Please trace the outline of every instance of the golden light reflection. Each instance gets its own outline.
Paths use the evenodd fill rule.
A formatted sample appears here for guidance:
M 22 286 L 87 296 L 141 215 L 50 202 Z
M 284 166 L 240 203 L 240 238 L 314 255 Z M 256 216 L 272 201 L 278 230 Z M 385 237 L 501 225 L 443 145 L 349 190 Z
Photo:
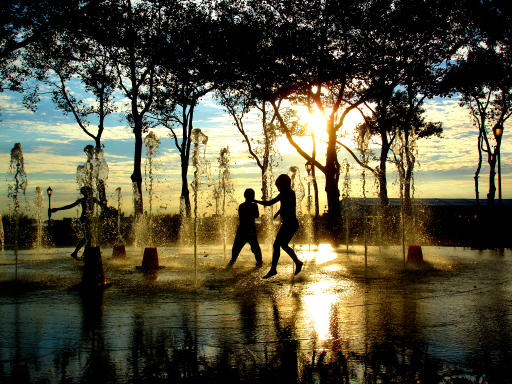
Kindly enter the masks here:
M 332 307 L 336 300 L 336 294 L 318 293 L 320 294 L 315 294 L 304 296 L 304 301 L 305 307 L 313 323 L 315 333 L 320 340 L 325 340 L 331 338 L 331 329 L 330 325 L 332 314 Z
M 306 113 L 302 115 L 302 119 L 309 124 L 310 128 L 314 130 L 315 136 L 322 137 L 326 136 L 326 125 L 327 121 L 325 116 L 321 113 L 318 110 L 313 113 Z
M 332 260 L 336 258 L 337 256 L 336 252 L 334 250 L 330 244 L 319 244 L 318 249 L 315 253 L 315 259 L 317 264 L 322 264 Z

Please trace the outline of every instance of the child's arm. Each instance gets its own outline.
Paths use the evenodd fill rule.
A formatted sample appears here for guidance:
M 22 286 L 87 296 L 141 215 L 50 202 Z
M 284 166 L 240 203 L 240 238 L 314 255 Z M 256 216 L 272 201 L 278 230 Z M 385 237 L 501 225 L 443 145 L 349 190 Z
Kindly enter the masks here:
M 281 209 L 279 209 L 274 216 L 273 219 L 276 219 L 280 214 Z
M 71 204 L 58 208 L 53 208 L 49 209 L 50 213 L 53 213 L 61 210 L 65 210 L 70 209 L 74 207 L 75 207 L 81 203 L 81 199 L 78 199 L 78 200 Z
M 254 200 L 255 203 L 265 206 L 270 206 L 274 204 L 279 201 L 280 201 L 281 197 L 281 194 L 279 194 L 279 195 L 272 199 L 268 201 L 258 200 Z

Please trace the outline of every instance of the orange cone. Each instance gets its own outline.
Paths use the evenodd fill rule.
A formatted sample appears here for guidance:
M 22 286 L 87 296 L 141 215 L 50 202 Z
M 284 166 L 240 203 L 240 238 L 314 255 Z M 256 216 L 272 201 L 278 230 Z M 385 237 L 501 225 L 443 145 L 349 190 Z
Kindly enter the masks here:
M 91 285 L 99 285 L 103 286 L 107 285 L 105 279 L 100 247 L 89 247 L 85 249 L 83 257 L 84 263 L 83 275 L 82 280 L 82 284 Z
M 421 246 L 417 245 L 410 245 L 408 248 L 407 261 L 414 262 L 423 262 L 423 258 Z
M 143 257 L 142 264 L 141 266 L 137 266 L 136 268 L 144 271 L 148 271 L 165 268 L 159 265 L 157 248 L 153 247 L 148 247 L 146 248 L 145 248 Z
M 113 258 L 122 258 L 126 257 L 126 252 L 125 245 L 114 245 L 113 250 Z

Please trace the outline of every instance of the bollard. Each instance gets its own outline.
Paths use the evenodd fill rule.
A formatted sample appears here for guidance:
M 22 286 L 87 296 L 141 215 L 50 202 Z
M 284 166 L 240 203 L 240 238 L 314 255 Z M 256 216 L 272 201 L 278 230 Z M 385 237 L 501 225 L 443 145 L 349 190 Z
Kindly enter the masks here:
M 417 245 L 410 245 L 408 248 L 407 261 L 410 262 L 423 262 L 423 258 L 421 246 Z
M 113 258 L 122 258 L 126 257 L 126 252 L 125 245 L 114 245 L 113 250 Z
M 81 284 L 91 286 L 104 286 L 111 285 L 106 283 L 105 279 L 100 247 L 96 246 L 97 247 L 89 247 L 84 250 L 83 258 L 84 262 L 83 275 Z
M 147 271 L 155 270 L 165 268 L 165 267 L 159 265 L 157 248 L 153 247 L 147 247 L 146 249 L 145 247 L 142 263 L 142 265 L 140 266 L 135 267 L 140 270 Z

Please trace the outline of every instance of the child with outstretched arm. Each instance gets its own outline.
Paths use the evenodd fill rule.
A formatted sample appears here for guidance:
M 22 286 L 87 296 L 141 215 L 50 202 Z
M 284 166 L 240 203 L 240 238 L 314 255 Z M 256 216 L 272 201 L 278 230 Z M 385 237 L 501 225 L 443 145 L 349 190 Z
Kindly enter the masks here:
M 251 247 L 251 251 L 254 253 L 256 261 L 256 267 L 258 268 L 262 266 L 262 253 L 258 241 L 256 231 L 255 219 L 259 217 L 259 211 L 257 206 L 254 202 L 255 194 L 254 190 L 249 188 L 244 191 L 245 202 L 239 205 L 238 211 L 239 217 L 239 224 L 232 249 L 232 257 L 226 268 L 229 269 L 232 267 L 241 251 L 247 242 Z
M 298 258 L 293 249 L 288 245 L 299 227 L 299 223 L 296 216 L 296 196 L 291 187 L 291 180 L 289 176 L 285 174 L 281 174 L 276 180 L 275 185 L 279 191 L 279 195 L 268 201 L 261 201 L 255 200 L 256 203 L 265 206 L 270 206 L 278 202 L 282 203 L 274 218 L 280 215 L 282 220 L 282 225 L 277 234 L 273 246 L 272 264 L 270 270 L 263 278 L 267 279 L 277 274 L 277 266 L 280 256 L 280 247 L 292 258 L 295 263 L 295 276 L 301 271 L 303 264 Z
M 106 207 L 106 202 L 101 202 L 93 196 L 91 188 L 85 186 L 80 189 L 82 196 L 73 203 L 59 208 L 53 208 L 49 209 L 49 216 L 53 213 L 61 210 L 65 210 L 73 208 L 81 204 L 82 212 L 80 218 L 80 224 L 82 228 L 83 236 L 79 241 L 74 251 L 72 252 L 71 257 L 77 260 L 83 260 L 77 256 L 82 246 L 90 247 L 92 242 L 91 224 L 94 204 L 97 204 L 104 208 Z

